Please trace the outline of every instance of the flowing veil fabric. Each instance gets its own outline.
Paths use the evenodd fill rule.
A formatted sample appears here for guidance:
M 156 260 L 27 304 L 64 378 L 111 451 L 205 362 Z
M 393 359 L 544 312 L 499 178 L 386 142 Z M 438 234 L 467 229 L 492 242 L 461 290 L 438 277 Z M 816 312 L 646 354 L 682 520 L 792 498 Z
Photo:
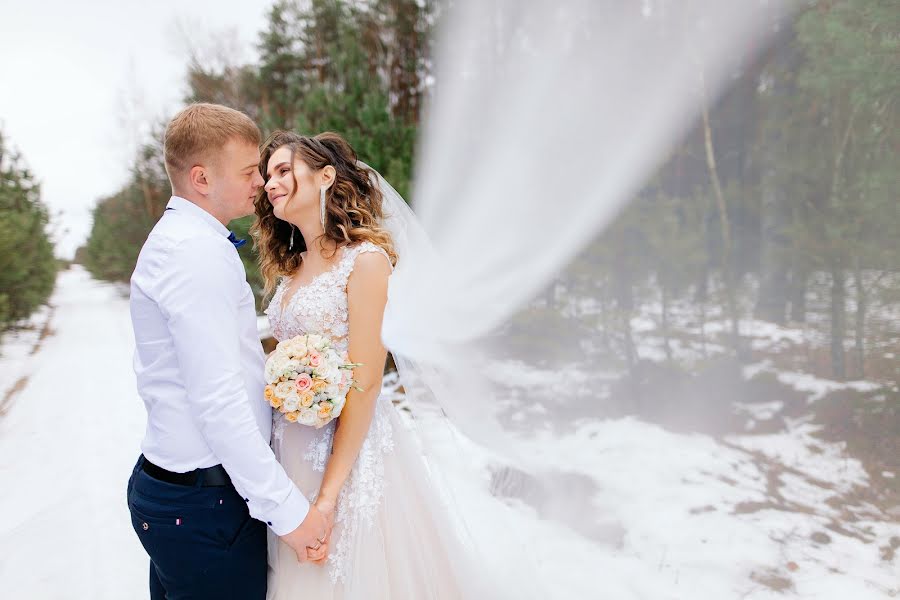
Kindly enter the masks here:
M 396 361 L 408 400 L 441 480 L 461 497 L 470 535 L 493 556 L 515 551 L 526 559 L 509 573 L 536 593 L 539 582 L 554 589 L 552 597 L 598 597 L 598 590 L 574 583 L 576 572 L 598 568 L 623 569 L 621 564 L 605 562 L 604 530 L 610 501 L 584 473 L 604 459 L 576 440 L 578 428 L 604 410 L 589 381 L 568 370 L 573 350 L 590 347 L 597 330 L 560 331 L 554 319 L 522 314 L 529 301 L 573 268 L 573 260 L 645 183 L 673 145 L 743 64 L 762 48 L 786 9 L 782 3 L 762 0 L 645 0 L 641 2 L 532 0 L 454 1 L 440 16 L 434 92 L 425 116 L 412 198 L 420 222 L 399 195 L 379 176 L 386 200 L 386 226 L 394 236 L 400 258 L 390 284 L 382 338 Z M 612 598 L 655 596 L 641 587 L 641 567 L 629 562 L 634 571 L 629 589 L 606 589 Z M 556 379 L 556 386 L 522 385 L 538 373 Z M 592 265 L 578 265 L 590 279 Z

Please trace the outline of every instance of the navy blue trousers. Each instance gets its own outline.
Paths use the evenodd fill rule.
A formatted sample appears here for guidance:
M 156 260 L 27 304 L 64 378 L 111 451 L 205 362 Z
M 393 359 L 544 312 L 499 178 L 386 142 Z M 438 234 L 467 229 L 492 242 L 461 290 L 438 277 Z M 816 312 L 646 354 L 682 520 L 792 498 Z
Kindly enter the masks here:
M 148 475 L 140 468 L 144 459 L 140 457 L 128 482 L 127 495 L 133 528 L 150 558 L 150 600 L 202 600 L 209 599 L 266 600 L 267 558 L 266 525 L 250 517 L 246 504 L 232 485 L 216 487 L 185 486 L 162 482 Z

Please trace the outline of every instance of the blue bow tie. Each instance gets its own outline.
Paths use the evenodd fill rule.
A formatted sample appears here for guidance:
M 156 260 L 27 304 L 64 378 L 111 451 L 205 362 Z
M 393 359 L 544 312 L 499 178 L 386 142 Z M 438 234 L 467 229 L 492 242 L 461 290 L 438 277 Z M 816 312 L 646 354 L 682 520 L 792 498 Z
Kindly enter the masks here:
M 247 243 L 246 239 L 237 238 L 234 232 L 229 232 L 228 240 L 233 244 L 236 249 L 240 248 L 242 246 Z

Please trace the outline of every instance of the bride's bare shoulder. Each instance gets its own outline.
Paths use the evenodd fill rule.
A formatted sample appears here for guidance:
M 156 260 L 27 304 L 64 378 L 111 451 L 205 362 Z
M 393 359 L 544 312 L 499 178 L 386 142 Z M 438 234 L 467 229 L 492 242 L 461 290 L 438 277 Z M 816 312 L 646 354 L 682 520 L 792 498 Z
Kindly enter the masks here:
M 372 277 L 379 278 L 386 278 L 392 273 L 392 267 L 387 256 L 380 252 L 374 251 L 360 251 L 355 258 L 351 275 L 351 279 L 368 278 Z

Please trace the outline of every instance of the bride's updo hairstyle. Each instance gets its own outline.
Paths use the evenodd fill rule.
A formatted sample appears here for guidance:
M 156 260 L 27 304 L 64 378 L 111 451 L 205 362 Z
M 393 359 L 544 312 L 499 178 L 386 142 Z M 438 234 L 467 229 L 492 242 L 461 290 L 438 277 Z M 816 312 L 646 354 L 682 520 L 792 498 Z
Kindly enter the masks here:
M 316 242 L 334 242 L 335 248 L 366 241 L 372 242 L 385 250 L 395 266 L 398 259 L 390 234 L 381 226 L 383 195 L 378 186 L 374 185 L 374 171 L 358 164 L 357 155 L 349 143 L 336 133 L 326 132 L 310 137 L 287 131 L 274 131 L 262 145 L 259 169 L 264 180 L 268 183 L 267 168 L 270 156 L 281 147 L 288 147 L 291 151 L 291 163 L 301 159 L 314 173 L 331 164 L 336 170 L 335 182 L 327 189 L 325 207 L 326 216 L 324 235 Z M 254 203 L 257 220 L 250 230 L 256 242 L 260 257 L 261 270 L 267 295 L 273 290 L 279 277 L 293 273 L 302 262 L 301 253 L 307 249 L 303 236 L 296 232 L 292 249 L 289 245 L 292 231 L 291 224 L 276 217 L 264 187 L 261 187 Z M 295 194 L 297 190 L 296 175 L 292 172 Z

